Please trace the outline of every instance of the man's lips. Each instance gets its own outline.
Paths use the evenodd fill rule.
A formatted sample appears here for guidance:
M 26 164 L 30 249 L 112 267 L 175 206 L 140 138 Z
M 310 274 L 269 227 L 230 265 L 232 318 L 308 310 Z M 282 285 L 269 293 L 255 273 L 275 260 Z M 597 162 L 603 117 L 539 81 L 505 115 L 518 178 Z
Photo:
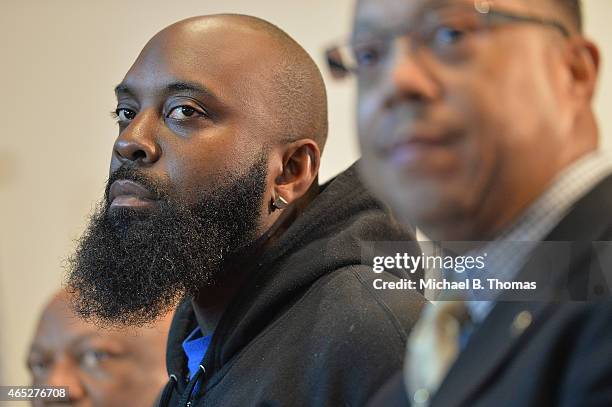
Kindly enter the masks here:
M 110 207 L 149 207 L 153 205 L 156 199 L 153 193 L 139 183 L 129 180 L 116 180 L 111 186 L 109 192 L 109 197 Z
M 452 146 L 458 139 L 458 134 L 451 133 L 425 132 L 419 133 L 411 133 L 395 137 L 391 140 L 378 146 L 377 150 L 381 155 L 395 164 L 403 165 L 415 162 L 421 160 L 427 154 L 445 150 Z

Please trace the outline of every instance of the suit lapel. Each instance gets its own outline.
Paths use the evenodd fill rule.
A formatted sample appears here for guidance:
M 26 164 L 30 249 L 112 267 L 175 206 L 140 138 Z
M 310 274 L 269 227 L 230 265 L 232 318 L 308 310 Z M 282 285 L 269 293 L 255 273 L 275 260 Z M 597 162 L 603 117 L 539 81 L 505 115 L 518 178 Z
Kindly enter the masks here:
M 589 242 L 608 237 L 603 235 L 610 227 L 612 223 L 612 174 L 604 179 L 598 184 L 587 194 L 575 204 L 569 213 L 553 230 L 544 240 L 549 241 L 585 241 Z
M 499 301 L 482 324 L 476 329 L 467 346 L 459 355 L 432 401 L 432 405 L 449 407 L 470 405 L 472 400 L 479 390 L 494 380 L 496 375 L 511 358 L 538 328 L 539 324 L 545 320 L 544 316 L 553 311 L 552 303 L 541 301 L 521 301 L 507 302 Z M 532 281 L 536 275 L 540 278 L 552 278 L 541 275 L 540 270 L 556 270 L 558 279 L 580 273 L 591 249 L 593 241 L 609 239 L 605 235 L 612 223 L 612 176 L 608 176 L 584 197 L 576 203 L 571 211 L 554 229 L 545 240 L 572 242 L 572 251 L 559 256 L 550 256 L 550 250 L 537 250 L 538 255 L 531 257 L 516 280 Z M 525 321 L 529 322 L 525 328 Z
M 495 374 L 512 355 L 514 351 L 520 343 L 534 327 L 534 322 L 524 331 L 517 325 L 517 319 L 528 315 L 533 321 L 539 321 L 551 305 L 543 302 L 504 302 L 496 305 L 489 316 L 471 337 L 468 346 L 462 351 L 450 370 L 442 385 L 433 398 L 433 406 L 455 407 L 469 405 L 471 397 L 491 380 Z

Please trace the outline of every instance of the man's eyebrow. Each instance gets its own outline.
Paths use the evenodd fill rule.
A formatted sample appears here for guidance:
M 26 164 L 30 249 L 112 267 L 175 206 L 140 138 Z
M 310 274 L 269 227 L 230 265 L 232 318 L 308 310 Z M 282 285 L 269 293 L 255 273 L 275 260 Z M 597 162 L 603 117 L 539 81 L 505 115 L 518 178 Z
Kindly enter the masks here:
M 218 99 L 218 97 L 207 87 L 195 82 L 185 81 L 176 81 L 178 82 L 173 82 L 167 85 L 164 90 L 167 93 L 183 92 L 186 91 L 203 94 L 205 96 L 211 98 Z M 119 95 L 120 94 L 134 95 L 134 93 L 128 85 L 124 83 L 121 83 L 115 87 L 115 94 Z
M 127 94 L 132 95 L 133 93 L 127 84 L 121 83 L 117 85 L 114 90 L 115 94 Z
M 382 25 L 378 22 L 369 20 L 368 18 L 363 20 L 359 20 L 354 23 L 350 39 L 351 40 L 369 39 L 373 35 L 386 33 L 389 29 L 389 24 Z
M 81 345 L 93 339 L 101 338 L 105 337 L 99 333 L 101 332 L 90 332 L 92 333 L 87 333 L 79 335 L 74 338 L 73 337 L 70 341 L 70 348 L 73 348 Z
M 37 343 L 32 343 L 30 346 L 29 351 L 27 357 L 28 360 L 29 358 L 29 356 L 33 353 L 44 353 L 46 349 L 45 347 Z
M 203 94 L 207 97 L 218 99 L 216 95 L 208 88 L 198 83 L 186 81 L 181 81 L 179 82 L 173 82 L 166 86 L 166 91 L 169 93 L 185 91 L 189 91 L 197 93 Z
M 368 20 L 358 20 L 353 23 L 352 32 L 354 34 L 358 32 L 370 32 L 374 30 L 375 24 Z

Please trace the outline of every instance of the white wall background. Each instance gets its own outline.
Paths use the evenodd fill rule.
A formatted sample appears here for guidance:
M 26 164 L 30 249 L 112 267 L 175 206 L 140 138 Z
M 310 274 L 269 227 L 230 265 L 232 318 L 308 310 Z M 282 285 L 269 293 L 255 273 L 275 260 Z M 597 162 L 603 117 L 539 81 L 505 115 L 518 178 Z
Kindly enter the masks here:
M 354 90 L 351 83 L 335 84 L 327 77 L 321 51 L 329 42 L 345 36 L 350 28 L 352 0 L 315 1 L 259 0 L 228 0 L 221 2 L 198 0 L 167 1 L 155 0 L 126 1 L 44 0 L 0 1 L 0 120 L 0 385 L 24 385 L 29 383 L 24 361 L 39 311 L 49 297 L 60 285 L 63 273 L 61 264 L 85 224 L 87 214 L 103 192 L 112 143 L 116 134 L 116 127 L 108 112 L 114 109 L 113 88 L 121 79 L 147 40 L 164 26 L 188 16 L 221 12 L 236 12 L 255 15 L 269 20 L 287 31 L 313 55 L 325 73 L 328 86 L 330 114 L 330 135 L 323 159 L 322 178 L 326 179 L 348 166 L 358 155 L 353 126 Z M 612 0 L 586 0 L 587 30 L 603 47 L 604 57 L 612 55 Z M 604 132 L 611 135 L 612 69 L 604 59 L 604 69 L 597 105 Z

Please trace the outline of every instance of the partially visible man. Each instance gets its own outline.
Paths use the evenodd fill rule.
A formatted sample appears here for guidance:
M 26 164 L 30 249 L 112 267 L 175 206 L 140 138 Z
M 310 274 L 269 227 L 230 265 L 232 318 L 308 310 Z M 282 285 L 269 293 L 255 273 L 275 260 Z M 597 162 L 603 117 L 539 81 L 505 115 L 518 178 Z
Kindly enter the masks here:
M 76 316 L 70 308 L 69 300 L 66 292 L 62 290 L 54 296 L 44 309 L 31 345 L 27 361 L 27 365 L 32 377 L 33 385 L 37 387 L 52 386 L 68 387 L 68 395 L 66 405 L 103 407 L 112 406 L 151 407 L 166 381 L 164 351 L 172 314 L 165 315 L 156 323 L 147 327 L 106 330 L 84 321 Z M 51 399 L 39 398 L 32 402 L 35 407 L 55 404 Z
M 611 160 L 597 151 L 598 131 L 591 104 L 598 75 L 599 57 L 597 47 L 582 34 L 579 2 L 575 0 L 497 0 L 358 0 L 352 42 L 327 51 L 331 66 L 336 74 L 356 73 L 359 88 L 358 125 L 363 157 L 362 175 L 379 197 L 389 203 L 402 222 L 419 226 L 430 238 L 439 241 L 490 241 L 478 247 L 489 254 L 485 277 L 510 283 L 534 280 L 546 284 L 544 297 L 533 297 L 534 301 L 510 301 L 507 292 L 493 292 L 497 301 L 445 302 L 429 307 L 410 337 L 404 380 L 398 375 L 373 403 L 377 405 L 401 405 L 472 406 L 612 405 L 612 335 L 609 274 L 610 244 L 592 243 L 612 239 L 612 191 Z M 604 304 L 542 301 L 553 298 L 557 300 L 605 298 Z M 504 251 L 504 242 L 516 242 L 516 250 Z
M 367 242 L 389 238 L 415 240 L 400 228 L 360 183 L 353 167 L 323 186 L 317 182 L 320 159 L 327 135 L 327 103 L 323 80 L 316 65 L 302 47 L 276 26 L 251 16 L 217 15 L 185 19 L 160 31 L 148 42 L 116 90 L 119 133 L 114 146 L 106 195 L 71 260 L 68 284 L 77 297 L 76 306 L 82 315 L 113 323 L 138 324 L 150 321 L 184 297 L 172 322 L 167 351 L 169 382 L 162 395 L 160 405 L 249 406 L 314 406 L 363 405 L 394 369 L 401 366 L 406 335 L 418 315 L 424 298 L 416 291 L 406 295 L 375 292 L 371 285 L 375 277 L 397 282 L 400 275 L 375 275 L 361 257 Z

